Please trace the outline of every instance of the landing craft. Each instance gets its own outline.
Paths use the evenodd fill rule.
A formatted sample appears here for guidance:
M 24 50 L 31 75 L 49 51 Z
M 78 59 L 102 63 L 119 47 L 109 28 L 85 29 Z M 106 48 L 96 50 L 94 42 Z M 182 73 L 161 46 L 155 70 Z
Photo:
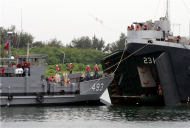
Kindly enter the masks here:
M 25 55 L 21 55 L 17 57 L 13 57 L 11 54 L 11 40 L 9 43 L 9 51 L 8 58 L 0 58 L 0 100 L 1 106 L 13 106 L 17 105 L 21 106 L 26 105 L 32 106 L 41 105 L 103 105 L 107 103 L 99 99 L 113 79 L 114 74 L 100 74 L 96 79 L 92 77 L 89 81 L 82 77 L 82 73 L 69 74 L 69 75 L 66 74 L 62 75 L 56 74 L 56 76 L 46 77 L 46 60 L 48 59 L 48 55 L 42 54 L 29 55 L 29 54 Z M 8 33 L 9 37 L 13 38 L 12 33 Z M 69 77 L 70 83 L 66 82 Z
M 137 27 L 128 27 L 127 36 L 125 43 L 125 47 L 124 51 L 116 51 L 102 58 L 101 59 L 102 66 L 105 72 L 110 73 L 115 71 L 115 75 L 114 79 L 108 88 L 110 98 L 112 104 L 148 104 L 155 105 L 153 104 L 164 105 L 174 105 L 189 104 L 190 90 L 190 49 L 189 40 L 185 37 L 173 36 L 173 33 L 171 32 L 169 19 L 168 12 L 166 12 L 166 16 L 159 19 L 153 22 L 151 20 L 144 22 L 136 22 L 132 23 Z M 120 64 L 116 71 L 115 70 L 119 62 Z

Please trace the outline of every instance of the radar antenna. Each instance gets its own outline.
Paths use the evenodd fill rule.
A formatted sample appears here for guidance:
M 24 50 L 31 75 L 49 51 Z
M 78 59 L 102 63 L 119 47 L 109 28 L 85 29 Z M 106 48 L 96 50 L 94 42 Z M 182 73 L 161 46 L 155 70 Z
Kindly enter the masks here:
M 168 0 L 167 0 L 166 7 L 166 15 L 165 16 L 168 21 L 169 19 L 169 10 L 168 12 L 169 8 L 169 5 Z

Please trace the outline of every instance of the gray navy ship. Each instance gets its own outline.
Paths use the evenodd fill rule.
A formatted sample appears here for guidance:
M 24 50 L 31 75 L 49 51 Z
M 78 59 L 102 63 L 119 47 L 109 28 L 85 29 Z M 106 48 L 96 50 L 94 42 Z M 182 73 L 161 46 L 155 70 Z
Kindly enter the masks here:
M 123 52 L 122 50 L 116 51 L 102 58 L 101 59 L 102 66 L 105 72 L 110 73 L 116 69 L 118 62 L 121 62 L 115 73 L 114 79 L 108 88 L 109 94 L 112 104 L 141 104 L 174 105 L 189 104 L 190 90 L 190 42 L 188 38 L 184 37 L 178 37 L 173 35 L 173 32 L 171 32 L 170 23 L 168 12 L 166 12 L 166 15 L 153 22 L 150 20 L 143 22 L 133 22 L 134 28 L 129 28 L 127 32 L 127 38 L 125 42 L 125 49 Z M 162 92 L 162 94 L 159 94 L 159 88 Z M 158 86 L 161 85 L 161 88 Z
M 102 74 L 97 78 L 92 78 L 88 80 L 82 77 L 82 73 L 68 74 L 64 73 L 63 75 L 59 75 L 58 73 L 54 76 L 46 77 L 46 60 L 48 57 L 48 55 L 41 54 L 37 55 L 20 55 L 15 59 L 11 55 L 11 42 L 9 42 L 9 51 L 8 58 L 0 58 L 0 100 L 1 106 L 25 105 L 73 105 L 104 105 L 104 103 L 100 101 L 100 97 L 114 78 L 114 74 L 107 75 L 109 74 Z M 12 37 L 12 33 L 10 31 L 9 36 Z M 34 64 L 36 60 L 38 60 L 38 64 Z M 70 79 L 70 83 L 67 83 L 68 78 Z M 24 62 L 23 60 L 28 60 Z M 12 63 L 15 62 L 15 64 Z

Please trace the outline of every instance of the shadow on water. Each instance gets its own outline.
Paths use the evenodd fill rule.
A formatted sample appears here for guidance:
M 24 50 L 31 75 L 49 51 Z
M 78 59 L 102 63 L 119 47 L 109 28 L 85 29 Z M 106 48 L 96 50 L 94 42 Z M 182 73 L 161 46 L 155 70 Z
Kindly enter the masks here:
M 1 121 L 4 122 L 22 122 L 35 121 L 39 122 L 58 121 L 73 121 L 77 120 L 86 121 L 95 121 L 93 120 L 102 121 L 114 121 L 118 122 L 135 121 L 184 121 L 190 121 L 190 107 L 186 106 L 175 107 L 157 106 L 140 106 L 135 106 L 83 106 L 63 106 L 41 107 L 2 107 L 1 110 Z

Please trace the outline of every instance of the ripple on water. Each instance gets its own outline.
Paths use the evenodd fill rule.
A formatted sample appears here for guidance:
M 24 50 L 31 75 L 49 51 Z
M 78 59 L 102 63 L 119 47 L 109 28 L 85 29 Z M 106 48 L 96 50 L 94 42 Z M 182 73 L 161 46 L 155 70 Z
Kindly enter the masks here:
M 73 121 L 77 120 L 86 121 L 95 121 L 93 120 L 100 121 L 112 121 L 116 122 L 139 121 L 179 121 L 177 122 L 184 121 L 190 121 L 190 110 L 188 106 L 177 107 L 173 107 L 143 106 L 109 106 L 111 107 L 103 106 L 57 106 L 53 107 L 9 107 L 5 108 L 5 107 L 1 108 L 1 121 L 4 122 L 23 122 L 34 121 L 38 122 L 59 121 Z

